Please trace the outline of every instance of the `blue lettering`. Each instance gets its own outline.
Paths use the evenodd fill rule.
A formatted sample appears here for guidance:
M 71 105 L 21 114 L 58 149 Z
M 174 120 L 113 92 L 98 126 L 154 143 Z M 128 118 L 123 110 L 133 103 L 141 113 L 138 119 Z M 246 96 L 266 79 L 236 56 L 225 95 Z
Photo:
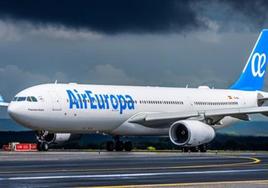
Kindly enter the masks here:
M 87 109 L 87 95 L 85 94 L 81 94 L 84 104 L 84 108 Z
M 74 108 L 79 109 L 89 109 L 87 108 L 94 109 L 109 109 L 111 108 L 115 110 L 118 110 L 120 114 L 122 114 L 124 110 L 131 110 L 135 109 L 135 103 L 133 99 L 130 95 L 123 95 L 119 94 L 117 95 L 99 94 L 95 94 L 91 91 L 86 89 L 83 93 L 79 93 L 75 88 L 72 92 L 72 90 L 66 90 L 67 93 L 69 98 L 69 108 L 72 109 Z M 88 104 L 89 101 L 89 106 Z
M 120 95 L 117 95 L 117 96 L 119 100 L 120 109 L 119 107 L 120 114 L 122 114 L 123 110 L 125 110 L 127 106 L 126 104 L 126 100 L 125 100 L 124 96 Z
M 97 109 L 97 105 L 94 104 L 95 98 L 91 96 L 92 92 L 88 90 L 86 91 L 85 91 L 90 101 L 91 110 L 92 109 Z
M 101 95 L 97 96 L 99 95 L 95 95 L 95 96 L 97 100 L 99 109 L 105 109 L 105 104 L 103 98 L 103 96 Z
M 80 95 L 77 90 L 74 89 L 74 91 L 75 91 L 77 96 L 79 100 L 80 108 L 83 109 L 83 103 Z
M 108 98 L 109 100 L 109 95 L 103 95 L 105 100 L 106 108 L 107 109 L 109 109 L 109 103 Z
M 134 101 L 130 95 L 125 95 L 126 99 L 127 99 L 128 109 L 130 109 L 130 110 L 135 108 L 134 105 Z
M 67 90 L 67 92 L 69 99 L 69 108 L 72 109 L 73 107 L 74 104 L 78 110 L 79 109 L 79 105 L 77 100 L 74 94 L 71 90 Z
M 118 107 L 118 102 L 117 98 L 113 95 L 110 95 L 111 104 L 114 109 L 117 109 Z

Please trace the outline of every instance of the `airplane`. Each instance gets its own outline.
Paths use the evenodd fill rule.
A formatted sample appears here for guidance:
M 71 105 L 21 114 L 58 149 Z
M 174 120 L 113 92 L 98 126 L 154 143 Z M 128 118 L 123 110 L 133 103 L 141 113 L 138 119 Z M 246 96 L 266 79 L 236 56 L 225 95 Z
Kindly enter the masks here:
M 248 121 L 250 120 L 249 114 L 260 114 L 268 116 L 268 106 L 264 106 L 264 102 L 268 100 L 268 93 L 263 91 L 265 71 L 266 71 L 268 47 L 268 29 L 261 30 L 261 32 L 244 68 L 238 80 L 229 89 L 216 89 L 203 86 L 196 88 L 148 87 L 136 86 L 94 85 L 71 83 L 63 84 L 59 83 L 38 85 L 25 89 L 17 94 L 9 104 L 0 97 L 0 106 L 6 106 L 9 116 L 18 123 L 35 131 L 38 142 L 38 150 L 43 151 L 47 151 L 51 142 L 63 142 L 68 140 L 72 134 L 95 133 L 113 135 L 113 140 L 106 142 L 106 148 L 109 151 L 131 151 L 133 148 L 131 141 L 124 142 L 119 139 L 123 136 L 169 136 L 172 143 L 183 148 L 187 151 L 192 148 L 197 148 L 202 152 L 206 151 L 206 145 L 214 139 L 216 130 L 231 125 L 236 122 L 241 120 Z

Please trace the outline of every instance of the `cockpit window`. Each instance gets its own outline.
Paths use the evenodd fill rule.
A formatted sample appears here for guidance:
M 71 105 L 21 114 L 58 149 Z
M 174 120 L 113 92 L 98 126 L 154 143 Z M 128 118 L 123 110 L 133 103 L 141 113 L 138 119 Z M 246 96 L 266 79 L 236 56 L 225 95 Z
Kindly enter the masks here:
M 27 101 L 32 102 L 37 102 L 37 101 L 36 97 L 32 96 L 28 96 L 27 99 Z
M 37 97 L 32 96 L 28 96 L 26 97 L 14 97 L 12 101 L 18 101 L 16 102 L 22 101 L 35 102 L 39 101 L 35 98 Z
M 26 97 L 18 97 L 17 101 L 25 101 L 26 99 Z
M 17 101 L 18 97 L 14 97 L 12 101 Z
M 32 102 L 37 102 L 37 101 L 36 97 L 32 96 L 31 99 Z

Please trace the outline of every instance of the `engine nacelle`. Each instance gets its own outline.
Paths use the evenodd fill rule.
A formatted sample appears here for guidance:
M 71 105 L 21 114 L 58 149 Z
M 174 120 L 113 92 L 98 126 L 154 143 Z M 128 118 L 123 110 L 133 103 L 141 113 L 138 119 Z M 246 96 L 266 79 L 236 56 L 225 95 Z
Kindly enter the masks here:
M 213 140 L 215 136 L 215 132 L 213 128 L 210 126 L 202 122 L 195 120 L 181 120 L 183 121 L 178 121 L 172 124 L 169 130 L 169 137 L 172 142 L 176 145 L 181 146 L 196 146 L 204 144 L 209 142 Z
M 49 144 L 53 143 L 54 144 L 61 144 L 70 140 L 71 136 L 71 134 L 69 133 L 48 133 L 44 138 L 46 142 L 50 143 Z

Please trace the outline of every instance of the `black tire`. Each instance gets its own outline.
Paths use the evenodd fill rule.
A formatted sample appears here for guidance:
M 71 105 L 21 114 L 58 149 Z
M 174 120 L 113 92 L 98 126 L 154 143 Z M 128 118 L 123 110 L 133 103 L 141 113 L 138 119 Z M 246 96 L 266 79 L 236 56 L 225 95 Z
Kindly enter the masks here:
M 198 152 L 198 148 L 196 147 L 191 147 L 190 150 L 192 152 Z
M 124 147 L 124 145 L 122 141 L 117 141 L 115 144 L 115 150 L 118 151 L 123 151 Z
M 110 141 L 106 143 L 106 150 L 109 151 L 113 151 L 114 149 L 114 142 Z
M 42 142 L 38 142 L 37 145 L 37 150 L 39 151 L 43 151 L 42 148 Z
M 206 145 L 200 145 L 199 148 L 200 152 L 204 153 L 207 152 L 207 148 Z
M 48 143 L 47 142 L 43 142 L 41 146 L 42 146 L 42 151 L 48 151 L 49 147 Z
M 133 148 L 132 142 L 128 141 L 126 143 L 125 141 L 124 147 L 125 151 L 126 151 L 130 152 Z

